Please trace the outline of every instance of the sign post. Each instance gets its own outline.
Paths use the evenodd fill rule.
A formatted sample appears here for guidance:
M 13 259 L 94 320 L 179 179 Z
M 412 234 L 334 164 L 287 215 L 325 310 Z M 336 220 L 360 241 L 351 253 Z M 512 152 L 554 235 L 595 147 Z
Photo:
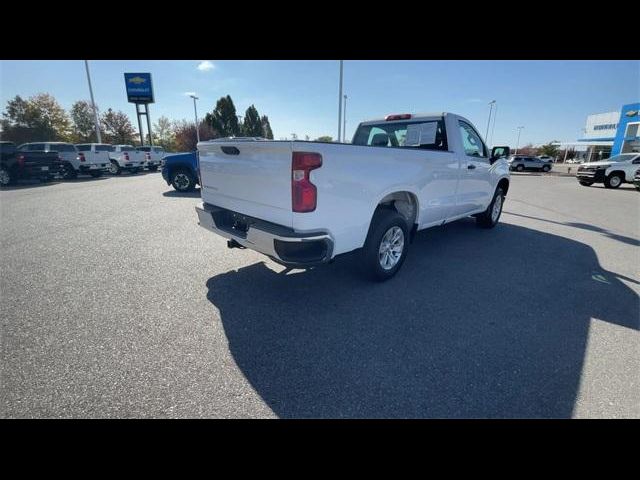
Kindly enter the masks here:
M 149 140 L 149 144 L 153 146 L 150 117 L 148 104 L 154 103 L 154 99 L 151 76 L 151 73 L 124 73 L 126 90 L 129 103 L 134 103 L 136 106 L 136 111 L 141 142 L 141 146 L 145 145 L 140 115 L 145 115 L 146 117 Z M 140 108 L 141 104 L 144 108 L 141 112 Z

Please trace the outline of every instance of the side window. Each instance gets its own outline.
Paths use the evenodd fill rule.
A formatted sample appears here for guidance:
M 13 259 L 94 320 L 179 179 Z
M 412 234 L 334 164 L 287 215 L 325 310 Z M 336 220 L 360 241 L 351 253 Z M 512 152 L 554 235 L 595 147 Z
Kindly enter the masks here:
M 29 145 L 28 148 L 29 151 L 40 151 L 45 150 L 45 144 L 41 143 L 36 143 Z
M 482 158 L 486 157 L 486 151 L 483 143 L 480 137 L 470 125 L 463 121 L 459 121 L 459 130 L 461 135 L 463 147 L 467 156 L 482 157 Z
M 640 164 L 640 158 L 633 160 L 632 164 Z
M 78 145 L 77 148 L 78 151 L 83 152 L 92 150 L 90 145 Z

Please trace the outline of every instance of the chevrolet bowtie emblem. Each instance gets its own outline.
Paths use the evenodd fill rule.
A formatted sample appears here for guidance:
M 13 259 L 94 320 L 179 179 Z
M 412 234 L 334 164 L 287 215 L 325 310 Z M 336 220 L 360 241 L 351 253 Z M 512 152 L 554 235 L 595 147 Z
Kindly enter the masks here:
M 147 80 L 139 76 L 135 76 L 137 77 L 133 77 L 128 80 L 131 83 L 139 84 L 147 82 L 145 81 Z

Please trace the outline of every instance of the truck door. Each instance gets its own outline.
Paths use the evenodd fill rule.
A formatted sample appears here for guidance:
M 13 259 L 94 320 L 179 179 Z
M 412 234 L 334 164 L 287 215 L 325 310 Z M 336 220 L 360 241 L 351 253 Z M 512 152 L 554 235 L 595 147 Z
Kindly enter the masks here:
M 484 210 L 490 202 L 493 193 L 491 184 L 490 169 L 491 165 L 489 159 L 490 153 L 477 132 L 470 124 L 458 118 L 458 131 L 462 147 L 458 191 L 456 202 L 456 211 L 457 215 L 469 214 Z

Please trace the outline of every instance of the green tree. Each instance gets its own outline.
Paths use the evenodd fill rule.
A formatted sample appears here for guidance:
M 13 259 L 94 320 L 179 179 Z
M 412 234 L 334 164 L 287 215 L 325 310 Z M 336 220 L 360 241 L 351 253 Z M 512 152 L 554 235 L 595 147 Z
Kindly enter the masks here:
M 546 155 L 550 156 L 554 158 L 558 155 L 559 151 L 559 150 L 558 146 L 552 144 L 556 142 L 555 140 L 554 140 L 542 146 L 539 150 L 540 154 L 542 155 Z
M 41 93 L 24 100 L 19 95 L 8 101 L 3 116 L 2 124 L 3 138 L 18 143 L 33 141 L 66 141 L 70 139 L 71 133 L 71 127 L 69 119 L 64 109 L 50 94 Z
M 253 137 L 264 137 L 264 134 L 262 122 L 257 110 L 253 104 L 246 110 L 245 114 L 242 129 L 242 134 L 246 136 Z
M 321 136 L 317 138 L 313 141 L 320 142 L 330 143 L 333 142 L 333 138 L 330 136 Z
M 264 138 L 270 139 L 274 138 L 272 130 L 269 121 L 268 117 L 264 114 L 261 118 L 261 121 L 263 130 L 263 134 Z
M 127 115 L 121 111 L 115 111 L 110 108 L 105 112 L 103 113 L 100 120 L 105 132 L 106 141 L 109 143 L 118 144 L 133 144 L 135 140 L 136 131 Z
M 70 113 L 72 123 L 73 141 L 77 143 L 92 142 L 97 142 L 97 136 L 95 130 L 95 119 L 93 109 L 90 103 L 84 100 L 81 100 L 74 103 L 71 108 Z
M 230 96 L 228 94 L 226 97 L 222 97 L 217 101 L 216 106 L 212 113 L 207 113 L 205 117 L 205 122 L 223 137 L 236 136 L 240 135 L 240 127 L 238 123 L 238 119 L 236 113 L 236 109 Z
M 168 117 L 164 116 L 160 116 L 154 126 L 154 136 L 157 143 L 169 151 L 173 148 L 174 134 L 171 122 Z

